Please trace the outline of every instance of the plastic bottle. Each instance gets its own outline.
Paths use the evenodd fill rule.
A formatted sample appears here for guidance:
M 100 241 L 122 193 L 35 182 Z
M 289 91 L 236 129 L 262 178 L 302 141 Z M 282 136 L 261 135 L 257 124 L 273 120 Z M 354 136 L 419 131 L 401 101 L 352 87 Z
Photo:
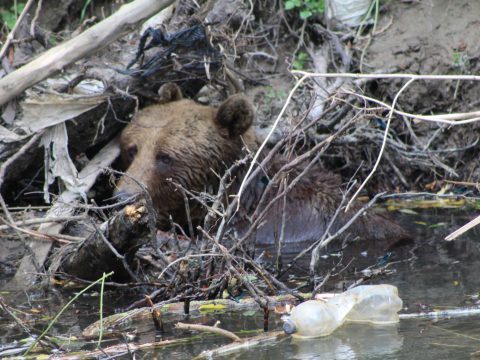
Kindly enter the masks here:
M 383 284 L 384 285 L 369 285 L 359 286 L 349 290 L 342 295 L 347 296 L 356 297 L 356 303 L 352 310 L 346 315 L 346 320 L 350 322 L 367 322 L 375 324 L 392 324 L 400 322 L 398 312 L 402 309 L 403 303 L 398 294 L 398 290 L 395 286 Z
M 334 304 L 327 302 L 315 300 L 310 300 L 302 303 L 293 309 L 289 317 L 285 318 L 283 328 L 287 334 L 292 334 L 296 337 L 316 337 L 329 335 L 345 321 L 346 316 L 351 310 L 355 304 L 353 299 L 347 297 L 343 297 Z
M 396 323 L 400 320 L 397 313 L 402 307 L 402 302 L 398 295 L 398 291 L 396 287 L 391 285 L 363 285 L 352 289 L 333 297 L 327 301 L 311 300 L 304 302 L 293 309 L 289 317 L 284 318 L 284 330 L 287 334 L 291 334 L 296 337 L 303 337 L 307 338 L 325 336 L 330 334 L 346 321 L 357 322 L 365 322 L 377 324 L 389 324 Z

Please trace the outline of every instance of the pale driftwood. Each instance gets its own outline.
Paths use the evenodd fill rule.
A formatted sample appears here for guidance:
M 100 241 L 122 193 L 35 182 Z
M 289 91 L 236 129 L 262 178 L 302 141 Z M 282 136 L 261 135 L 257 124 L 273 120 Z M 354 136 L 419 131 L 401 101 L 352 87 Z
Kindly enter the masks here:
M 214 333 L 218 335 L 224 336 L 230 339 L 235 342 L 243 342 L 243 340 L 235 334 L 227 330 L 220 328 L 212 326 L 208 326 L 199 324 L 188 324 L 179 322 L 175 326 L 175 328 L 184 330 L 188 330 L 206 332 Z
M 263 345 L 273 343 L 277 341 L 288 336 L 282 331 L 275 331 L 266 333 L 253 337 L 245 339 L 242 343 L 236 342 L 225 345 L 213 350 L 208 350 L 204 351 L 193 359 L 211 359 L 218 356 L 225 356 L 225 355 Z
M 17 70 L 0 79 L 0 106 L 12 99 L 26 89 L 50 76 L 76 61 L 102 48 L 131 31 L 142 22 L 173 3 L 175 0 L 137 0 L 121 7 L 117 12 L 74 38 L 59 45 L 47 51 L 31 62 Z
M 445 240 L 450 241 L 454 240 L 460 236 L 474 227 L 479 225 L 480 223 L 480 216 L 478 216 L 466 224 L 456 230 L 447 236 L 446 235 Z
M 62 193 L 56 202 L 47 213 L 46 219 L 50 217 L 55 218 L 72 216 L 75 209 L 75 205 L 81 196 L 82 191 L 85 195 L 94 184 L 98 175 L 118 157 L 120 151 L 116 138 L 106 145 L 82 170 L 78 176 L 82 181 L 82 185 L 77 192 L 69 191 L 68 190 Z M 36 278 L 38 267 L 42 267 L 52 246 L 52 242 L 38 241 L 32 241 L 27 245 L 30 250 L 24 257 L 14 277 L 6 286 L 8 288 L 21 288 L 31 286 Z M 59 234 L 65 224 L 62 223 L 45 223 L 38 228 L 40 232 L 51 234 Z
M 476 316 L 480 315 L 480 307 L 476 306 L 470 307 L 462 307 L 458 308 L 441 310 L 413 313 L 399 314 L 399 319 L 425 318 L 442 319 L 449 319 L 453 317 Z

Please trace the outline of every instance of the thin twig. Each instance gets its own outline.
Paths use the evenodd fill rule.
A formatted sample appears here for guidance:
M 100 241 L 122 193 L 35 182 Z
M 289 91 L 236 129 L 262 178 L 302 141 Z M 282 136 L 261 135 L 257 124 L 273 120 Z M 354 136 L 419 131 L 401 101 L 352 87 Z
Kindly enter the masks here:
M 65 222 L 72 221 L 85 220 L 88 218 L 84 216 L 68 216 L 68 217 L 46 218 L 38 218 L 16 221 L 10 224 L 13 224 L 20 227 L 21 226 L 25 226 L 41 224 L 46 223 Z M 12 227 L 8 225 L 0 225 L 0 231 L 6 230 Z
M 258 149 L 253 158 L 251 162 L 250 166 L 245 175 L 244 179 L 241 184 L 237 194 L 238 201 L 237 202 L 237 211 L 239 210 L 240 204 L 240 199 L 243 192 L 246 186 L 246 180 L 249 176 L 253 169 L 263 149 L 267 144 L 279 123 L 289 104 L 292 98 L 294 93 L 307 77 L 308 76 L 302 76 L 302 78 L 298 80 L 290 92 L 281 111 L 272 125 L 270 130 L 263 142 Z
M 28 0 L 28 1 L 19 17 L 18 18 L 15 24 L 10 33 L 9 33 L 5 42 L 0 50 L 0 60 L 3 58 L 10 45 L 10 44 L 13 40 L 15 33 L 19 27 L 22 22 L 24 18 L 27 14 L 31 6 L 35 1 L 36 0 Z
M 446 235 L 445 240 L 450 241 L 454 240 L 464 233 L 480 224 L 480 216 L 478 216 L 466 224 L 456 230 L 447 236 Z
M 384 136 L 382 144 L 378 155 L 375 163 L 371 171 L 362 183 L 349 201 L 344 211 L 347 212 L 359 194 L 376 171 L 381 160 L 383 152 L 384 152 L 391 122 L 393 114 L 393 110 L 398 99 L 401 94 L 415 79 L 412 78 L 406 82 L 398 92 L 395 97 L 392 103 L 392 107 L 388 116 L 386 127 L 384 132 Z
M 395 113 L 409 118 L 438 123 L 446 124 L 451 126 L 455 126 L 468 124 L 480 121 L 480 111 L 465 113 L 440 114 L 436 115 L 431 115 L 413 114 L 395 109 L 390 105 L 377 99 L 361 94 L 346 90 L 342 90 L 344 93 L 358 97 L 378 104 Z
M 30 25 L 30 35 L 35 38 L 36 37 L 35 30 L 35 25 L 38 20 L 42 6 L 43 0 L 38 0 L 38 2 L 36 10 L 33 18 Z
M 21 233 L 26 234 L 35 238 L 38 238 L 43 240 L 56 241 L 60 243 L 68 244 L 72 242 L 81 242 L 85 238 L 72 236 L 64 234 L 60 234 L 56 235 L 21 228 L 16 225 L 15 226 L 15 222 L 10 222 L 1 217 L 0 216 L 0 220 L 7 226 Z
M 175 328 L 185 330 L 190 330 L 197 331 L 208 332 L 224 336 L 230 339 L 235 342 L 243 342 L 243 340 L 232 332 L 231 332 L 227 330 L 216 327 L 197 324 L 187 324 L 179 322 L 175 326 Z
M 43 134 L 44 130 L 41 130 L 30 138 L 30 140 L 23 145 L 15 154 L 9 157 L 6 161 L 1 164 L 0 169 L 0 189 L 2 185 L 3 184 L 6 172 L 6 171 L 10 165 L 14 163 L 14 162 L 34 145 L 35 145 L 40 138 Z
M 300 75 L 303 77 L 301 79 L 313 77 L 322 77 L 333 78 L 338 77 L 358 79 L 402 79 L 425 80 L 459 80 L 480 81 L 480 76 L 474 75 L 426 75 L 410 74 L 398 73 L 394 74 L 380 73 L 365 74 L 345 73 L 315 73 L 298 70 L 292 70 L 292 75 Z
M 162 271 L 158 276 L 159 277 L 156 278 L 161 279 L 167 270 L 174 265 L 182 261 L 189 260 L 190 258 L 203 257 L 209 256 L 212 257 L 220 257 L 224 255 L 218 254 L 205 253 L 203 254 L 195 254 L 187 255 L 177 259 L 174 261 L 169 263 Z

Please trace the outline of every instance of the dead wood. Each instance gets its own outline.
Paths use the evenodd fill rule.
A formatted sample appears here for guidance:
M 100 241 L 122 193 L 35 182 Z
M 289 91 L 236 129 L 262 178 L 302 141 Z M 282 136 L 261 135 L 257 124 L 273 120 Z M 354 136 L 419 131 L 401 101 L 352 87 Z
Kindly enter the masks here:
M 218 311 L 225 312 L 233 312 L 255 310 L 260 310 L 258 303 L 252 297 L 245 297 L 237 300 L 225 299 L 221 299 L 202 301 L 190 301 L 190 313 L 193 317 L 204 312 Z M 103 331 L 119 331 L 126 327 L 131 327 L 133 323 L 151 321 L 151 314 L 152 308 L 148 307 L 144 307 L 112 315 L 103 319 Z M 167 314 L 169 315 L 184 316 L 184 302 L 176 302 L 170 303 L 168 301 L 155 304 L 155 308 L 161 311 L 163 315 Z M 299 301 L 296 297 L 286 294 L 284 295 L 268 296 L 267 299 L 268 308 L 273 311 L 278 306 L 282 306 L 288 304 L 295 304 Z M 82 335 L 86 337 L 94 337 L 98 336 L 100 329 L 100 322 L 98 321 L 90 325 L 83 330 Z M 303 298 L 309 299 L 311 294 L 305 293 L 299 293 Z
M 61 217 L 72 216 L 75 211 L 75 205 L 81 197 L 81 194 L 85 194 L 92 187 L 100 173 L 113 162 L 119 154 L 119 147 L 115 139 L 102 149 L 85 167 L 78 175 L 79 179 L 82 179 L 82 186 L 75 191 L 68 190 L 61 194 L 55 203 L 47 213 L 46 218 L 52 217 L 56 218 Z M 7 286 L 9 288 L 21 288 L 33 285 L 37 273 L 41 270 L 51 248 L 52 242 L 36 241 L 32 241 L 27 245 L 31 251 L 23 258 L 17 271 L 13 279 Z M 59 234 L 65 223 L 46 223 L 39 226 L 39 231 L 51 234 Z
M 43 218 L 37 218 L 33 219 L 16 221 L 12 224 L 9 225 L 14 225 L 19 227 L 39 224 L 50 223 L 62 223 L 68 221 L 70 221 L 85 220 L 85 216 L 69 216 L 71 217 L 51 218 L 47 219 Z M 12 226 L 6 225 L 0 225 L 0 231 L 6 230 L 10 228 Z
M 68 41 L 49 50 L 28 64 L 9 74 L 0 80 L 0 105 L 4 104 L 19 94 L 33 85 L 61 70 L 72 63 L 102 48 L 131 31 L 143 21 L 173 3 L 173 0 L 135 0 L 137 1 L 124 5 L 115 13 L 111 16 L 87 30 L 78 36 Z
M 243 342 L 243 340 L 239 337 L 233 333 L 224 329 L 212 326 L 208 326 L 197 324 L 189 324 L 178 322 L 179 323 L 175 324 L 175 328 L 185 330 L 199 331 L 204 332 L 208 332 L 224 336 L 230 339 L 235 342 Z
M 252 348 L 252 347 L 261 346 L 267 344 L 274 343 L 287 336 L 283 331 L 274 331 L 272 332 L 264 333 L 260 335 L 244 339 L 242 343 L 235 342 L 235 343 L 228 344 L 212 350 L 206 350 L 194 358 L 195 360 L 202 359 L 210 359 L 219 356 L 224 356 L 233 353 Z
M 127 206 L 119 213 L 99 226 L 94 233 L 81 243 L 64 246 L 56 256 L 60 263 L 59 270 L 79 278 L 90 280 L 98 279 L 104 272 L 114 271 L 120 276 L 127 272 L 133 279 L 137 280 L 130 268 L 135 252 L 143 245 L 149 242 L 154 236 L 151 231 L 149 216 L 151 216 L 144 205 L 137 204 Z M 56 268 L 51 268 L 52 272 L 57 272 Z
M 99 349 L 87 351 L 78 351 L 73 353 L 59 354 L 55 355 L 55 359 L 60 360 L 81 360 L 102 358 L 106 356 L 109 358 L 118 358 L 124 356 L 126 353 L 138 351 L 145 351 L 153 349 L 158 349 L 164 347 L 168 347 L 188 343 L 188 339 L 173 339 L 171 340 L 166 340 L 139 344 L 135 343 L 123 343 L 105 347 Z

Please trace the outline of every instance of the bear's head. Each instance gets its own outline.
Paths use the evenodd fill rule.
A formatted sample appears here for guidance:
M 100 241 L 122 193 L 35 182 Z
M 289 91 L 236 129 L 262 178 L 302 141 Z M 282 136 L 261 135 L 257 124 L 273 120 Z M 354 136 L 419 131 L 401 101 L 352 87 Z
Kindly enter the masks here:
M 254 119 L 254 108 L 244 96 L 239 94 L 231 96 L 217 108 L 200 105 L 191 100 L 183 99 L 180 88 L 174 84 L 164 84 L 159 91 L 159 103 L 145 108 L 139 112 L 128 126 L 123 131 L 120 139 L 121 155 L 126 171 L 117 184 L 116 194 L 124 197 L 142 193 L 142 185 L 151 196 L 157 214 L 158 226 L 166 231 L 170 225 L 169 218 L 183 227 L 187 225 L 186 197 L 182 188 L 195 193 L 211 190 L 217 191 L 219 179 L 234 162 L 242 157 L 246 147 L 255 150 L 256 140 L 251 126 Z M 200 222 L 205 213 L 204 209 L 196 202 L 190 202 L 190 216 L 195 225 Z

